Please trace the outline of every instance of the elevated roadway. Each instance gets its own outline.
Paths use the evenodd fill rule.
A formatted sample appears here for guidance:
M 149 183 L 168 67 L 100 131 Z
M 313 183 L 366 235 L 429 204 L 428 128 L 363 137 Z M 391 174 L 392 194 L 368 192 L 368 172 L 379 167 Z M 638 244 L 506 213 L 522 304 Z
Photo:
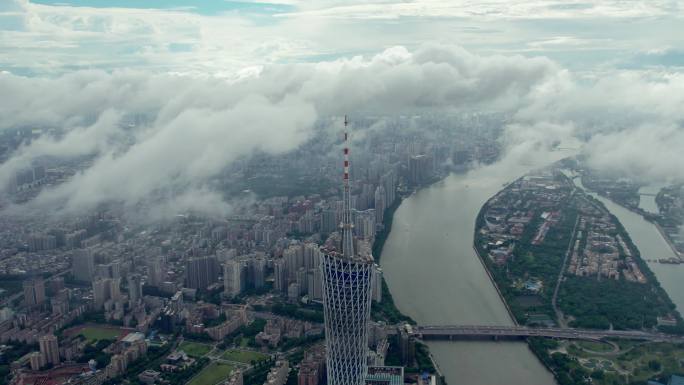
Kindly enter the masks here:
M 564 339 L 595 340 L 601 340 L 610 338 L 639 340 L 659 342 L 684 343 L 684 336 L 673 335 L 659 332 L 612 330 L 599 330 L 564 328 L 532 328 L 520 326 L 493 326 L 471 325 L 445 325 L 425 326 L 421 325 L 408 328 L 408 333 L 425 340 L 457 340 L 480 339 L 522 339 L 530 337 L 542 337 Z

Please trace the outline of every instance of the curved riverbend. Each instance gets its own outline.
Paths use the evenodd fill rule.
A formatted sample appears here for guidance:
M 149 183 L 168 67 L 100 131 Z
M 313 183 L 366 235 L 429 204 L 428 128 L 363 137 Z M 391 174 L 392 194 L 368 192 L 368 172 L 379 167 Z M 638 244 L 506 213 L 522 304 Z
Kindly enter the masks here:
M 421 324 L 474 324 L 513 325 L 512 321 L 485 270 L 473 249 L 473 231 L 477 214 L 484 203 L 501 189 L 503 184 L 521 176 L 527 168 L 512 170 L 500 163 L 496 165 L 476 169 L 462 175 L 451 175 L 441 182 L 420 191 L 405 200 L 395 214 L 393 226 L 383 250 L 381 261 L 387 283 L 398 308 Z M 490 385 L 501 382 L 503 377 L 509 385 L 547 385 L 555 383 L 553 377 L 522 342 L 431 342 L 429 347 L 448 382 L 454 384 Z

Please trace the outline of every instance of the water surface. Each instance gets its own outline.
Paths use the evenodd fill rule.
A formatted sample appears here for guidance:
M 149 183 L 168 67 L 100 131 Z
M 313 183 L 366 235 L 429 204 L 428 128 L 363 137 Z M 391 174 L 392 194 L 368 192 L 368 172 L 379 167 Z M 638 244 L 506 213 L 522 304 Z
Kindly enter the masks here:
M 393 227 L 383 250 L 381 261 L 388 285 L 400 310 L 413 318 L 420 324 L 448 324 L 511 325 L 512 321 L 481 263 L 472 248 L 475 219 L 482 205 L 508 182 L 522 175 L 526 168 L 511 170 L 500 164 L 475 170 L 463 175 L 452 175 L 438 184 L 420 191 L 404 201 L 395 214 Z M 545 385 L 554 384 L 553 376 L 541 364 L 523 342 L 429 342 L 429 346 L 449 384 L 489 385 L 502 383 L 504 377 L 506 385 Z

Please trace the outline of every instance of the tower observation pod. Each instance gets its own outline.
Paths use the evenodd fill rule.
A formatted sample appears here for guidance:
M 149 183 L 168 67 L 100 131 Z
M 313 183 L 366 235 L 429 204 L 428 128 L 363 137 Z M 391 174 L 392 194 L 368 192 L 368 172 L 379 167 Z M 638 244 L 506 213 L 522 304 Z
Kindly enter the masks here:
M 351 209 L 351 198 L 349 174 L 349 136 L 347 131 L 348 121 L 345 115 L 345 132 L 343 187 L 343 213 L 340 228 L 342 235 L 341 250 L 322 249 L 322 257 L 323 296 L 327 357 L 327 377 L 329 385 L 363 385 L 367 374 L 368 326 L 370 318 L 373 269 L 373 258 L 369 255 L 362 256 L 354 252 L 353 227 Z

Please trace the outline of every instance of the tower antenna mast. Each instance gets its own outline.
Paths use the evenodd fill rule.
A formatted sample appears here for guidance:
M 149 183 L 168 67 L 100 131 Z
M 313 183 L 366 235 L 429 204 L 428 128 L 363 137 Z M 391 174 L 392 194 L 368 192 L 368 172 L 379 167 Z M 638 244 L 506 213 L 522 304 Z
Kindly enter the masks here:
M 343 148 L 344 160 L 343 189 L 343 215 L 341 227 L 342 227 L 342 252 L 345 257 L 353 257 L 354 253 L 353 238 L 353 229 L 351 209 L 351 195 L 349 177 L 349 170 L 350 166 L 349 155 L 349 134 L 348 129 L 349 121 L 346 114 L 344 117 L 344 150 Z

